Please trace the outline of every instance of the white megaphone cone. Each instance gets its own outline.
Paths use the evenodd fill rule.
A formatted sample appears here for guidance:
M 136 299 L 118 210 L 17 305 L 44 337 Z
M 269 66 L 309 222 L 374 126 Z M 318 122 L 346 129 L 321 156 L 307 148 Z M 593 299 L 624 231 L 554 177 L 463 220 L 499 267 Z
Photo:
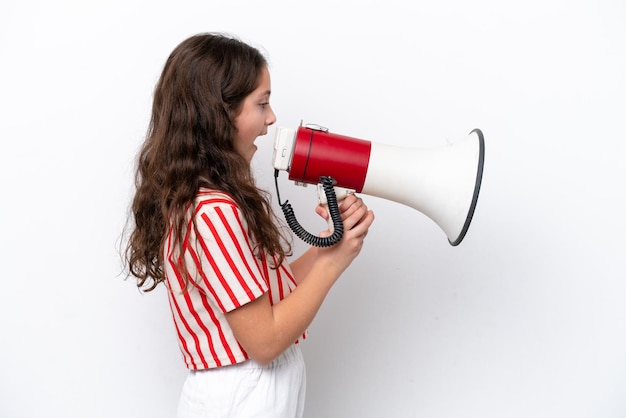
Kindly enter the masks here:
M 335 186 L 349 190 L 393 201 L 412 207 L 430 218 L 444 231 L 451 245 L 456 246 L 463 240 L 471 222 L 477 201 L 481 183 L 484 160 L 484 140 L 482 132 L 478 129 L 473 130 L 466 138 L 437 148 L 419 149 L 386 145 L 330 133 L 325 128 L 300 126 L 297 130 L 277 127 L 274 148 L 274 169 L 289 171 L 289 179 L 301 183 L 318 184 L 324 176 L 332 178 Z M 292 225 L 298 222 L 287 220 L 291 227 L 301 237 Z

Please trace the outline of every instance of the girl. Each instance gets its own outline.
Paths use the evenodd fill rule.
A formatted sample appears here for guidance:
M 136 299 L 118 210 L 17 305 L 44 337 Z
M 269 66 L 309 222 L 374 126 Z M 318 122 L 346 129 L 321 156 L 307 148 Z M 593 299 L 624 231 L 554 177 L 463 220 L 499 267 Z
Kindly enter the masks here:
M 312 248 L 290 264 L 286 260 L 291 250 L 290 239 L 279 226 L 271 208 L 269 193 L 256 188 L 249 164 L 256 150 L 255 138 L 266 134 L 276 117 L 269 103 L 271 86 L 267 63 L 259 51 L 236 39 L 218 34 L 200 34 L 183 41 L 169 56 L 155 90 L 151 120 L 146 140 L 138 156 L 135 195 L 132 203 L 133 227 L 126 252 L 126 260 L 130 273 L 137 278 L 138 287 L 151 292 L 161 281 L 165 284 L 183 359 L 190 372 L 183 387 L 178 410 L 178 417 L 302 417 L 305 388 L 305 369 L 298 343 L 306 337 L 306 331 L 331 287 L 359 253 L 374 217 L 360 198 L 349 196 L 340 205 L 345 233 L 340 243 L 330 248 Z M 324 210 L 318 207 L 315 212 L 326 218 Z

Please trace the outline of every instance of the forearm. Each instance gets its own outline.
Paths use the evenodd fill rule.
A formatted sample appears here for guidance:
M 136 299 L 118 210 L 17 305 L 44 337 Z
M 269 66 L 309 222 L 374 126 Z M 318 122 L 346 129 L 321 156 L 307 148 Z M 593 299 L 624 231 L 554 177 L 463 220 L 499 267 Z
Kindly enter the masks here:
M 276 341 L 276 345 L 275 350 L 279 353 L 295 342 L 309 327 L 314 319 L 333 285 L 340 276 L 339 272 L 332 272 L 314 266 L 310 272 L 299 285 L 290 295 L 274 306 L 273 312 L 276 329 L 278 337 Z
M 305 332 L 312 322 L 332 286 L 338 278 L 342 271 L 326 263 L 317 262 L 312 265 L 308 273 L 301 281 L 297 288 L 284 299 L 271 307 L 267 293 L 262 297 L 227 314 L 227 318 L 232 327 L 236 337 L 246 352 L 254 359 L 262 364 L 268 363 L 290 346 Z
M 289 263 L 296 283 L 300 284 L 303 280 L 309 273 L 314 264 L 317 257 L 317 247 L 311 247 L 296 259 Z

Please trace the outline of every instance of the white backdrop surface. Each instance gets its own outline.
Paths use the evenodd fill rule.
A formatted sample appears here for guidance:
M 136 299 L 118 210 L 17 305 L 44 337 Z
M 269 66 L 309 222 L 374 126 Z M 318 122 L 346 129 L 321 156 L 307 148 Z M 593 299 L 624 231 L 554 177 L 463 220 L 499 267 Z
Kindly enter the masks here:
M 271 66 L 273 106 L 280 126 L 296 127 L 301 121 L 327 126 L 334 132 L 399 146 L 430 148 L 480 127 L 486 138 L 486 165 L 478 207 L 465 242 L 453 249 L 432 222 L 411 208 L 364 195 L 377 217 L 361 256 L 334 288 L 309 332 L 304 348 L 309 375 L 306 417 L 623 418 L 626 414 L 626 163 L 626 2 L 533 0 L 515 4 L 493 0 L 421 2 L 389 1 L 122 1 L 2 1 L 0 5 L 0 206 L 2 290 L 0 294 L 0 416 L 9 418 L 62 417 L 172 417 L 185 374 L 163 289 L 143 296 L 120 272 L 119 241 L 131 195 L 134 158 L 148 124 L 152 90 L 168 53 L 184 38 L 202 31 L 228 31 L 265 51 Z M 313 211 L 314 188 L 298 188 L 283 178 L 281 194 L 292 202 L 303 224 L 322 229 Z M 274 130 L 260 140 L 254 163 L 260 184 L 272 189 L 271 151 Z

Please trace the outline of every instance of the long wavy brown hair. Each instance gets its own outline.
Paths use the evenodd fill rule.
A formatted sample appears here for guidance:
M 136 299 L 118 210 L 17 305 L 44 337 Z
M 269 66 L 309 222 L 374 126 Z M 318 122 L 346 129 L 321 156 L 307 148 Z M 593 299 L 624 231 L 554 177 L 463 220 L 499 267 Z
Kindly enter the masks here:
M 125 253 L 125 260 L 129 273 L 137 278 L 137 286 L 145 291 L 151 291 L 165 279 L 163 264 L 163 247 L 169 228 L 173 228 L 174 243 L 182 255 L 184 231 L 189 220 L 188 209 L 201 187 L 227 192 L 235 200 L 247 222 L 258 253 L 266 252 L 282 263 L 291 250 L 291 246 L 271 208 L 269 193 L 256 187 L 249 163 L 235 151 L 233 140 L 236 130 L 234 119 L 241 110 L 244 99 L 259 86 L 261 72 L 267 65 L 266 60 L 258 50 L 235 38 L 220 34 L 198 34 L 187 39 L 177 46 L 168 58 L 155 88 L 151 118 L 146 139 L 138 155 L 135 182 L 136 192 L 131 204 L 132 226 Z M 191 279 L 181 260 L 181 265 L 187 281 Z

